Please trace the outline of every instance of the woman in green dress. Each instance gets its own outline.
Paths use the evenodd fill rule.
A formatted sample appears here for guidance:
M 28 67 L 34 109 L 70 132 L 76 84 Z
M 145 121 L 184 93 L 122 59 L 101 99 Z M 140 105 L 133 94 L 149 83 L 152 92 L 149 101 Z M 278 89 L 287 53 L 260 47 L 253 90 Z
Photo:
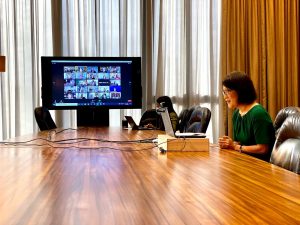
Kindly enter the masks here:
M 223 93 L 224 99 L 228 106 L 228 108 L 234 110 L 232 119 L 233 125 L 233 138 L 226 136 L 219 138 L 219 148 L 236 150 L 243 153 L 248 154 L 266 161 L 269 161 L 275 138 L 275 132 L 271 118 L 267 111 L 256 101 L 257 95 L 252 81 L 249 76 L 241 72 L 233 72 L 226 76 L 222 83 L 223 87 Z

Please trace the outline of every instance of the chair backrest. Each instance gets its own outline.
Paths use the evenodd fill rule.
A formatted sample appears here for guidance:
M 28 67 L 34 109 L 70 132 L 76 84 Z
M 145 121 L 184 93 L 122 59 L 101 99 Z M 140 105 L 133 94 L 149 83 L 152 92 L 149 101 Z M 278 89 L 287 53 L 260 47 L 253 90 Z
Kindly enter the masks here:
M 287 117 L 281 126 L 276 139 L 271 155 L 270 162 L 274 164 L 294 172 L 300 174 L 300 112 Z
M 194 108 L 194 109 L 187 124 L 187 132 L 197 132 L 206 133 L 207 128 L 209 124 L 211 117 L 211 112 L 208 108 L 199 106 L 198 106 Z
M 189 109 L 183 109 L 180 113 L 178 117 L 179 121 L 178 130 L 181 132 L 186 132 L 187 130 L 188 123 L 190 119 L 192 113 L 195 108 L 196 107 L 192 107 Z
M 160 126 L 159 121 L 160 123 L 160 118 L 159 120 L 160 115 L 157 113 L 156 109 L 148 109 L 150 110 L 146 110 L 143 114 L 140 120 L 139 125 L 139 126 L 143 126 L 148 124 L 150 123 L 156 127 L 159 127 Z
M 287 117 L 299 112 L 300 112 L 300 108 L 298 107 L 294 107 L 290 106 L 282 109 L 278 112 L 273 124 L 274 125 L 275 133 L 276 138 L 277 136 L 279 131 L 283 123 Z
M 45 130 L 49 130 L 57 128 L 57 127 L 51 116 L 51 115 L 48 109 L 44 107 L 36 107 L 34 111 L 36 121 L 41 131 Z

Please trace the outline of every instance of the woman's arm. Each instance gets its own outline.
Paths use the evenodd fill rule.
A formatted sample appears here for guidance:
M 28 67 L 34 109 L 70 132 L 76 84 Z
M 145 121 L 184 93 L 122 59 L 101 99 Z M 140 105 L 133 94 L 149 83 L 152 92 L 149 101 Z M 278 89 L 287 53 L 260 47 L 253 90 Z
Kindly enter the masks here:
M 242 152 L 249 153 L 262 154 L 266 154 L 268 152 L 269 146 L 266 144 L 257 144 L 255 145 L 248 146 L 240 145 L 236 145 L 234 150 L 236 150 Z
M 248 146 L 242 145 L 238 142 L 234 142 L 231 138 L 227 136 L 222 136 L 224 137 L 219 138 L 219 144 L 220 148 L 226 149 L 230 149 L 242 152 L 248 153 L 261 154 L 265 154 L 267 153 L 269 149 L 269 145 L 265 144 L 259 144 Z

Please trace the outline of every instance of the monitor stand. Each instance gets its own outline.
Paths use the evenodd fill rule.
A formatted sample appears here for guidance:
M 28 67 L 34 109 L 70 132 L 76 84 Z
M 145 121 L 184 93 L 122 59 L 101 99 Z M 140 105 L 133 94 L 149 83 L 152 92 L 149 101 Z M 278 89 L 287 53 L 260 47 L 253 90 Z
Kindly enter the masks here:
M 90 108 L 92 109 L 86 108 L 88 109 L 77 109 L 77 126 L 109 126 L 109 109 L 103 109 Z

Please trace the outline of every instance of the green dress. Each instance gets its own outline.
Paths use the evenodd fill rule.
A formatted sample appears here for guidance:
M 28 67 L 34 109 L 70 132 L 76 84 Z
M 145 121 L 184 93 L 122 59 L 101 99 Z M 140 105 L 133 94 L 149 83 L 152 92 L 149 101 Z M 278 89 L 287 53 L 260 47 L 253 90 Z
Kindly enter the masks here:
M 271 152 L 274 144 L 275 138 L 275 132 L 271 118 L 267 111 L 260 105 L 256 105 L 248 111 L 245 115 L 241 116 L 238 109 L 234 111 L 232 120 L 233 122 L 233 139 L 241 144 L 246 146 L 260 144 L 265 144 L 269 145 L 269 149 L 268 153 L 261 155 L 263 154 L 246 153 L 248 154 L 266 161 L 269 161 Z

